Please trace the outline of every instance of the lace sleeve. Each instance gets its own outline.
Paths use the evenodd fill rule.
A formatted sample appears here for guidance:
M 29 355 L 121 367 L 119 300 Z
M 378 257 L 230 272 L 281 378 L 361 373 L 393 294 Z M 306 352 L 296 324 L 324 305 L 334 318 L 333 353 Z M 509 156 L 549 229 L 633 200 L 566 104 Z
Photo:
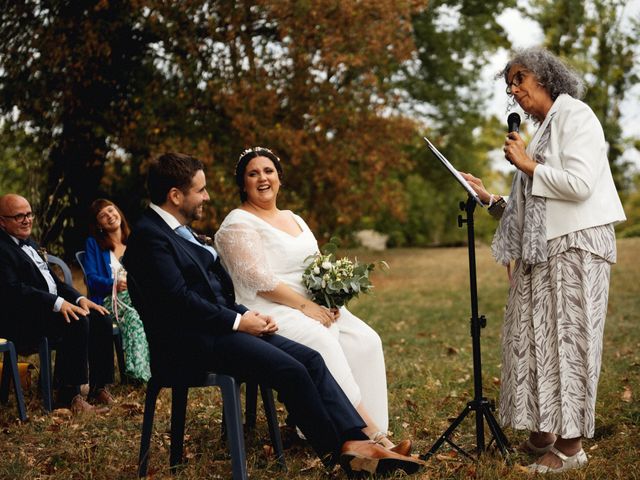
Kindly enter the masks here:
M 215 246 L 227 271 L 231 276 L 236 289 L 240 289 L 253 300 L 259 291 L 273 291 L 280 282 L 269 267 L 259 233 L 244 224 L 231 224 L 221 228 L 215 235 Z

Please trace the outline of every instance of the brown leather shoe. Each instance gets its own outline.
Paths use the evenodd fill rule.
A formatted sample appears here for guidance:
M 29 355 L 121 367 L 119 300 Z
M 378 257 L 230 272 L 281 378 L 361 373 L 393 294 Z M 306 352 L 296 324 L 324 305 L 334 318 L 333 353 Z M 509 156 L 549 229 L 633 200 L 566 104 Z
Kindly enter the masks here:
M 389 449 L 391 451 L 404 456 L 409 456 L 412 450 L 412 441 L 409 439 L 405 439 L 393 447 Z
M 90 413 L 93 414 L 102 414 L 107 412 L 110 410 L 106 407 L 96 407 L 88 403 L 82 396 L 83 395 L 77 394 L 72 400 L 69 408 L 74 415 L 78 415 Z
M 408 474 L 414 474 L 426 463 L 418 459 L 402 455 L 386 449 L 371 441 L 347 441 L 342 446 L 340 458 L 340 464 L 349 477 L 365 475 L 386 475 L 398 471 L 403 471 Z
M 90 397 L 94 402 L 94 403 L 108 406 L 112 406 L 116 403 L 114 398 L 106 388 L 101 388 L 96 391 L 96 393 Z

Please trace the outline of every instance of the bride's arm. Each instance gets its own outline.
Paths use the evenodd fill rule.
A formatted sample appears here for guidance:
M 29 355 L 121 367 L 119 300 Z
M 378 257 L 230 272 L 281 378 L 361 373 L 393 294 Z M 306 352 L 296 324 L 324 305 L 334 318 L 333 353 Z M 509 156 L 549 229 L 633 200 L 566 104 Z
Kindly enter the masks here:
M 268 291 L 258 291 L 257 294 L 264 298 L 276 303 L 283 304 L 300 311 L 306 315 L 316 320 L 325 326 L 330 326 L 334 321 L 334 315 L 328 308 L 319 305 L 307 298 L 299 294 L 284 283 L 279 283 L 275 289 Z
M 233 224 L 222 227 L 215 235 L 215 246 L 221 256 L 221 260 L 231 276 L 236 288 L 241 288 L 247 293 L 253 296 L 258 295 L 275 303 L 280 303 L 299 310 L 306 315 L 328 326 L 334 321 L 334 317 L 330 310 L 317 304 L 296 292 L 278 279 L 269 268 L 262 242 L 258 233 L 249 226 L 241 224 Z

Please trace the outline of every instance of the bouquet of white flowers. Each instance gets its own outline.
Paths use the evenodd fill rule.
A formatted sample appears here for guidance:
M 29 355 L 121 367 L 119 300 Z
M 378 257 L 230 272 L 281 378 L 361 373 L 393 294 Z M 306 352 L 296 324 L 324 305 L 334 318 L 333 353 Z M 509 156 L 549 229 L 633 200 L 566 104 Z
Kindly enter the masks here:
M 330 308 L 339 308 L 361 293 L 369 293 L 373 286 L 368 275 L 375 269 L 375 264 L 369 263 L 359 263 L 357 259 L 353 261 L 345 257 L 336 260 L 337 242 L 333 239 L 324 246 L 323 251 L 304 259 L 309 262 L 302 276 L 303 284 L 312 297 L 312 301 Z M 378 262 L 383 266 L 388 268 L 387 262 Z

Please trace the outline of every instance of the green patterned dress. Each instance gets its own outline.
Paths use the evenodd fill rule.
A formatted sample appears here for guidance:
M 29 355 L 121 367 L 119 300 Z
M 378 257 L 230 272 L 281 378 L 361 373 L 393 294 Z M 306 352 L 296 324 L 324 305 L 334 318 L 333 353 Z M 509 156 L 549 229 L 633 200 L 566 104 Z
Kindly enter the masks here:
M 124 353 L 125 369 L 125 373 L 130 377 L 147 382 L 151 376 L 149 349 L 142 322 L 130 299 L 128 291 L 124 291 L 117 293 L 117 310 L 114 310 L 113 299 L 113 294 L 104 298 L 104 306 L 117 318 L 117 322 L 121 332 Z

